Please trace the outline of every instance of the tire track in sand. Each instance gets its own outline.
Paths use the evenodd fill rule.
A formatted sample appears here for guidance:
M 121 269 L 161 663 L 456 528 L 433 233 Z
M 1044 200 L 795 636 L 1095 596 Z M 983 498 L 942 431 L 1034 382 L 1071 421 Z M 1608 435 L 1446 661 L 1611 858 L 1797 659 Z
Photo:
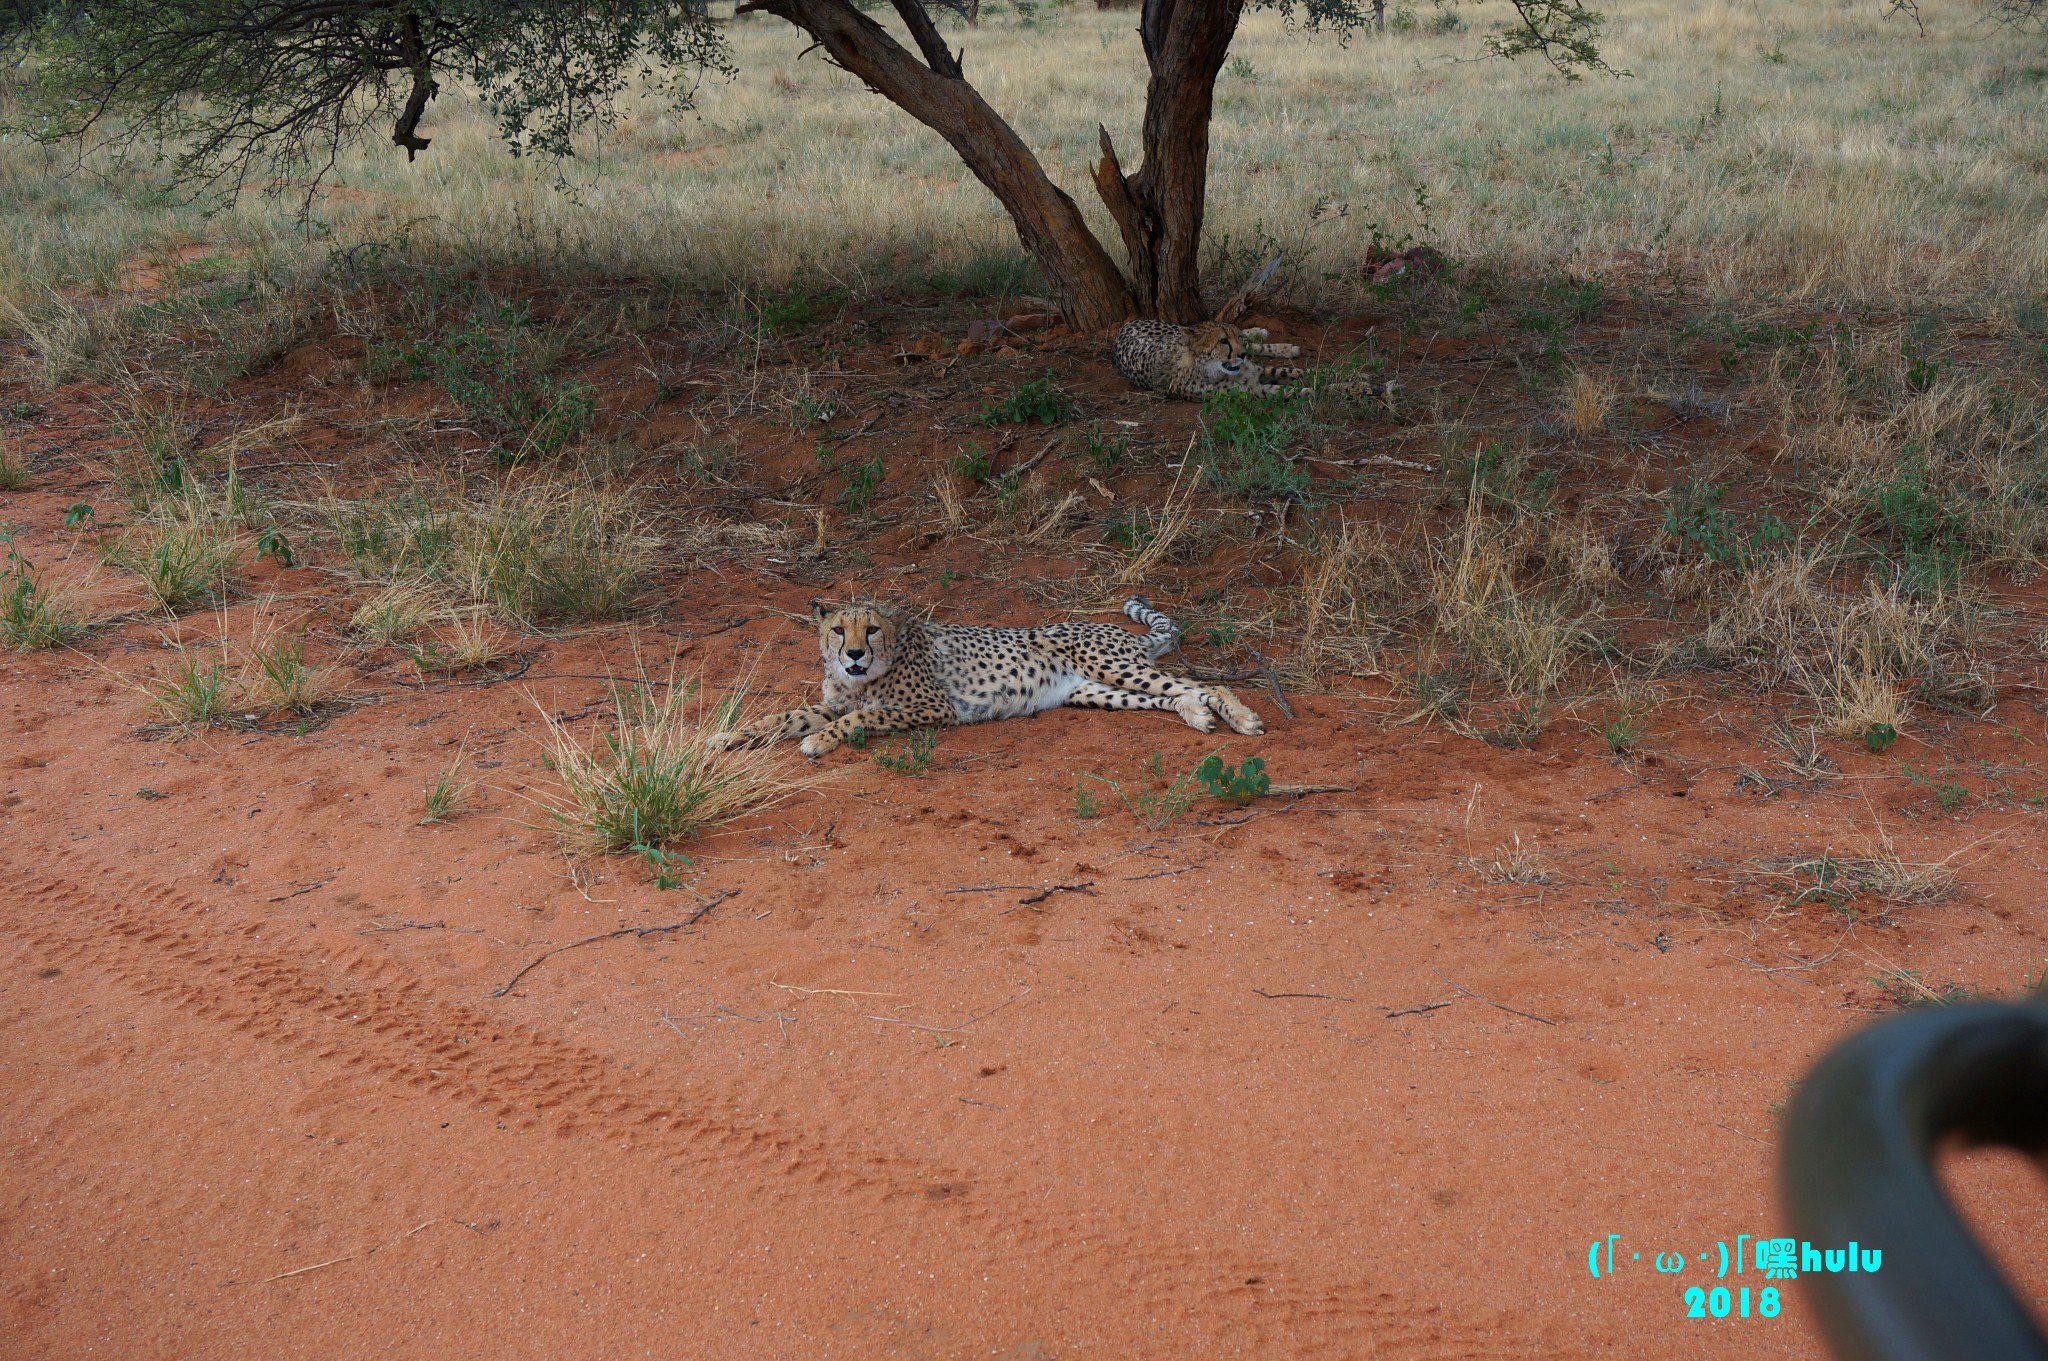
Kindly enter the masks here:
M 1088 1231 L 1040 1210 L 1009 1180 L 937 1166 L 920 1159 L 846 1150 L 768 1116 L 747 1124 L 683 1108 L 657 1085 L 589 1050 L 432 994 L 414 977 L 370 948 L 315 962 L 259 947 L 265 923 L 238 918 L 235 901 L 212 904 L 69 854 L 42 861 L 72 872 L 31 871 L 15 880 L 13 921 L 0 927 L 46 957 L 100 974 L 185 1014 L 382 1080 L 394 1088 L 447 1098 L 518 1126 L 716 1160 L 740 1190 L 771 1195 L 852 1194 L 880 1203 L 916 1200 L 975 1225 L 1005 1269 L 1040 1281 L 1110 1276 L 1133 1321 L 1179 1319 L 1237 1352 L 1278 1348 L 1295 1357 L 1513 1358 L 1562 1352 L 1545 1342 L 1443 1313 L 1349 1279 L 1315 1276 L 1313 1263 L 1221 1253 L 1148 1235 L 1135 1206 L 1110 1227 L 1092 1221 Z

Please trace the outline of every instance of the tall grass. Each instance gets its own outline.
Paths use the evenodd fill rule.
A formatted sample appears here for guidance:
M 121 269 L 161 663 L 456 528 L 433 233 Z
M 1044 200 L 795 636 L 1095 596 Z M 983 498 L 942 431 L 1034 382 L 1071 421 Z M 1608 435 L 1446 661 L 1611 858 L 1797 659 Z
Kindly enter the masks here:
M 2048 166 L 2037 141 L 2048 103 L 2031 36 L 1983 24 L 1979 5 L 1925 0 L 1926 36 L 1880 18 L 1880 7 L 1771 0 L 1644 1 L 1610 8 L 1602 48 L 1632 78 L 1561 83 L 1538 63 L 1468 63 L 1483 35 L 1416 28 L 1338 42 L 1297 32 L 1271 12 L 1247 15 L 1217 91 L 1207 250 L 1223 289 L 1277 244 L 1289 250 L 1282 297 L 1321 309 L 1365 299 L 1372 288 L 1361 267 L 1375 240 L 1424 237 L 1462 261 L 1531 277 L 1561 271 L 1672 283 L 1726 297 L 1768 291 L 1812 302 L 1960 308 L 2015 316 L 2048 285 Z M 65 159 L 17 139 L 0 149 L 0 325 L 26 338 L 53 374 L 133 320 L 98 302 L 121 289 L 130 266 L 208 237 L 234 247 L 235 287 L 256 290 L 334 243 L 401 237 L 410 260 L 534 268 L 553 279 L 636 276 L 724 286 L 763 325 L 801 319 L 788 293 L 847 287 L 980 294 L 1039 289 L 1006 217 L 938 137 L 805 49 L 808 40 L 781 22 L 755 17 L 727 25 L 743 74 L 701 89 L 696 111 L 680 114 L 652 97 L 629 99 L 615 130 L 586 139 L 560 192 L 555 167 L 509 156 L 474 99 L 450 80 L 430 114 L 433 150 L 410 163 L 383 144 L 348 152 L 308 234 L 294 229 L 289 202 L 249 198 L 212 222 L 168 202 L 146 175 L 89 154 L 86 175 L 59 179 Z M 1127 14 L 1076 6 L 1021 20 L 994 10 L 972 31 L 945 21 L 978 86 L 1082 204 L 1103 241 L 1118 235 L 1088 186 L 1100 122 L 1134 155 L 1144 63 Z M 1479 8 L 1471 29 L 1502 17 Z
M 416 631 L 423 622 L 421 591 L 459 605 L 482 604 L 513 625 L 621 617 L 633 607 L 661 542 L 629 493 L 580 486 L 541 483 L 498 487 L 468 498 L 451 488 L 416 487 L 389 497 L 353 501 L 331 498 L 321 506 L 328 528 L 355 569 L 366 577 L 399 586 L 367 603 L 355 622 L 359 631 L 388 640 Z

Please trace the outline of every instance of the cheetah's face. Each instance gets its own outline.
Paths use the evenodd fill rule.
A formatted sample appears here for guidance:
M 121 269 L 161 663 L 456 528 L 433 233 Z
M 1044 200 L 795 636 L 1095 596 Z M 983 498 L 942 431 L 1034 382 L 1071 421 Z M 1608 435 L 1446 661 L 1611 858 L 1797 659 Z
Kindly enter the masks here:
M 1223 323 L 1211 322 L 1190 328 L 1187 340 L 1188 354 L 1204 378 L 1210 381 L 1221 381 L 1235 377 L 1243 371 L 1247 360 L 1246 338 L 1238 328 Z
M 811 612 L 818 623 L 821 653 L 828 672 L 843 682 L 856 685 L 872 681 L 885 673 L 894 658 L 898 635 L 897 624 L 884 613 L 872 607 L 852 606 L 829 610 L 814 601 Z

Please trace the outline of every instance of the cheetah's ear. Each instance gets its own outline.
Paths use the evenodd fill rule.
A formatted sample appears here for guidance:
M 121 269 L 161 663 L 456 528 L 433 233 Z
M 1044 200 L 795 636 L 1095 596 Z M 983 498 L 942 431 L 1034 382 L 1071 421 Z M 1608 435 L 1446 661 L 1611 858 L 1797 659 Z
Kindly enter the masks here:
M 810 603 L 811 616 L 815 621 L 822 622 L 830 612 L 822 601 L 814 599 Z

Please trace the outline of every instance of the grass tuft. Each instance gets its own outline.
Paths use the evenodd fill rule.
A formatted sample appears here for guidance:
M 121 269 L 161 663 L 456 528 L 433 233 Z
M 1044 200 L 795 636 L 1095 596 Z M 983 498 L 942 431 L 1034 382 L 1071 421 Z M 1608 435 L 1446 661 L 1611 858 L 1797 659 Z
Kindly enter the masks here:
M 610 720 L 594 740 L 580 736 L 535 700 L 546 722 L 545 755 L 558 780 L 559 792 L 542 803 L 571 851 L 592 855 L 667 845 L 691 839 L 736 819 L 778 805 L 829 777 L 793 767 L 787 748 L 773 747 L 724 752 L 711 749 L 711 735 L 743 725 L 741 690 L 708 704 L 700 698 L 698 684 L 654 683 L 643 675 L 631 686 L 615 687 Z

